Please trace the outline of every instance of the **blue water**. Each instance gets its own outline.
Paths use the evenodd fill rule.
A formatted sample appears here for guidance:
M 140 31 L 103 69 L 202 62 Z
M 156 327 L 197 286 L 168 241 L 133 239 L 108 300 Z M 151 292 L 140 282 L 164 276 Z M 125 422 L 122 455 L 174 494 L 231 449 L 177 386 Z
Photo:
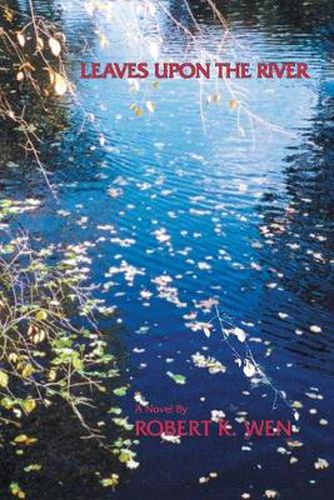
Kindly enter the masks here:
M 332 186 L 331 161 L 333 157 L 332 137 L 333 81 L 328 68 L 331 46 L 325 35 L 330 21 L 325 16 L 310 26 L 308 18 L 297 28 L 283 10 L 268 24 L 268 10 L 258 6 L 251 23 L 244 3 L 227 8 L 232 34 L 221 53 L 223 29 L 206 8 L 198 11 L 196 27 L 182 3 L 174 6 L 173 15 L 195 31 L 199 46 L 187 40 L 163 12 L 159 14 L 160 34 L 152 19 L 140 25 L 142 42 L 135 44 L 138 15 L 135 3 L 113 1 L 113 21 L 100 14 L 90 18 L 80 2 L 61 2 L 59 18 L 69 42 L 68 67 L 84 109 L 68 100 L 59 104 L 67 111 L 69 126 L 43 149 L 43 160 L 58 191 L 58 201 L 53 200 L 38 171 L 27 168 L 26 176 L 1 168 L 4 179 L 3 196 L 42 198 L 42 206 L 32 214 L 21 216 L 17 223 L 28 231 L 36 245 L 89 243 L 88 255 L 92 258 L 89 281 L 102 286 L 111 281 L 101 294 L 107 305 L 117 305 L 117 318 L 107 325 L 124 347 L 126 372 L 131 389 L 123 404 L 132 422 L 136 419 L 133 396 L 137 390 L 153 405 L 184 404 L 191 419 L 210 418 L 211 409 L 223 410 L 233 423 L 239 411 L 247 411 L 250 418 L 293 419 L 290 402 L 301 401 L 299 432 L 293 437 L 303 443 L 303 447 L 290 450 L 284 438 L 254 440 L 251 446 L 242 439 L 182 439 L 180 446 L 143 438 L 137 454 L 141 465 L 113 496 L 123 499 L 145 498 L 238 499 L 244 491 L 259 499 L 267 489 L 277 490 L 283 499 L 292 500 L 297 497 L 328 498 L 333 484 L 331 468 L 318 472 L 313 465 L 320 456 L 333 464 L 333 396 L 333 355 L 330 266 Z M 234 95 L 243 104 L 239 114 L 230 102 L 233 97 L 223 82 L 163 81 L 157 90 L 148 79 L 133 94 L 128 81 L 79 80 L 80 61 L 148 60 L 153 64 L 150 43 L 161 35 L 160 60 L 196 60 L 209 54 L 224 60 L 265 61 L 307 61 L 312 76 L 310 80 L 258 80 L 232 81 Z M 247 332 L 248 346 L 273 384 L 253 387 L 235 362 L 233 352 L 224 341 L 212 303 L 207 312 L 200 302 L 213 298 L 224 321 Z M 197 352 L 216 358 L 227 367 L 226 373 L 212 375 L 205 369 L 195 367 L 191 356 Z M 210 338 L 188 327 L 192 321 L 213 322 Z M 167 375 L 168 371 L 186 376 L 186 385 L 178 385 Z M 198 478 L 217 471 L 219 477 L 201 485 Z M 145 111 L 139 118 L 129 107 L 133 102 Z M 101 47 L 99 33 L 106 33 L 109 45 Z M 152 114 L 147 111 L 145 101 L 152 101 L 157 109 Z M 234 338 L 231 342 L 242 354 L 246 349 Z M 207 96 L 219 94 L 221 101 L 208 103 Z M 286 392 L 286 400 L 275 397 L 275 389 Z M 277 453 L 278 447 L 285 447 L 291 454 Z M 84 38 L 88 39 L 89 50 L 83 52 Z M 319 419 L 328 419 L 328 425 L 319 425 Z M 299 458 L 297 463 L 289 464 L 291 456 Z M 305 393 L 322 396 L 314 400 Z M 110 498 L 103 490 L 101 498 Z

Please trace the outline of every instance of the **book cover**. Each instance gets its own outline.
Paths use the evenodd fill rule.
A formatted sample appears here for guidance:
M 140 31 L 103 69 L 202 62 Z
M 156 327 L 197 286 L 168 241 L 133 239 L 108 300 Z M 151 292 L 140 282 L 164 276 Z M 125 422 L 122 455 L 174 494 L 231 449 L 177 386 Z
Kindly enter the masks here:
M 326 0 L 0 0 L 0 448 L 0 497 L 39 500 L 139 500 L 191 500 L 330 499 L 333 487 L 333 294 L 333 95 L 334 3 Z

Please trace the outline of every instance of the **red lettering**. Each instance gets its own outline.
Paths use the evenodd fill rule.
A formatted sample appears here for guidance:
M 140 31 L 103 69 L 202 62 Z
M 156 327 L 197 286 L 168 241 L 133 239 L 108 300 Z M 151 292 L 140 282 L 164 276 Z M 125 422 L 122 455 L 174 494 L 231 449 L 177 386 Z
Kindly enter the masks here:
M 244 423 L 246 429 L 247 437 L 252 437 L 253 435 L 254 434 L 259 437 L 263 434 L 264 421 L 262 420 L 260 424 L 259 424 L 254 420 L 250 423 L 246 421 Z
M 146 436 L 148 435 L 146 429 L 146 422 L 144 421 L 136 421 L 135 426 L 135 435 L 138 436 Z
M 98 72 L 100 68 L 100 63 L 97 63 L 95 62 L 91 64 L 92 68 L 92 78 L 103 78 L 103 75 L 99 74 L 98 73 Z
M 91 78 L 91 75 L 86 73 L 86 63 L 81 63 L 81 78 L 83 78 L 87 79 Z

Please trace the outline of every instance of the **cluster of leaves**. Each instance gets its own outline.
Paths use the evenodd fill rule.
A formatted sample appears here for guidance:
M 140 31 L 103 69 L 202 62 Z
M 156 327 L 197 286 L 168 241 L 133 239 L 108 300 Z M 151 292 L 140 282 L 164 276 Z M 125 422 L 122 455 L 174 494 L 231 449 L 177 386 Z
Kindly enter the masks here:
M 80 392 L 84 386 L 94 387 L 104 392 L 103 378 L 117 375 L 117 370 L 105 371 L 114 361 L 113 356 L 105 354 L 106 343 L 94 328 L 76 327 L 69 318 L 67 308 L 76 308 L 79 313 L 84 310 L 88 299 L 80 285 L 78 275 L 64 272 L 71 265 L 61 262 L 57 268 L 48 267 L 40 253 L 31 251 L 24 236 L 19 237 L 2 247 L 0 251 L 5 254 L 10 255 L 10 259 L 0 259 L 0 324 L 1 360 L 0 383 L 2 399 L 0 404 L 7 409 L 16 408 L 16 414 L 20 413 L 19 409 L 28 413 L 36 407 L 36 403 L 50 404 L 49 398 L 56 394 L 67 400 L 73 407 L 86 401 L 76 393 L 75 387 L 80 386 Z M 15 390 L 22 381 L 30 386 L 33 392 L 28 399 L 14 397 Z
M 30 89 L 38 95 L 47 97 L 52 94 L 63 95 L 71 88 L 67 80 L 65 68 L 62 56 L 65 49 L 65 35 L 53 24 L 31 12 L 31 16 L 23 22 L 20 16 L 6 6 L 0 13 L 1 22 L 0 27 L 0 49 L 6 64 L 6 73 L 11 74 L 17 82 L 26 82 L 30 84 Z M 48 79 L 42 78 L 44 74 L 48 75 Z
M 126 434 L 134 428 L 122 415 L 122 410 L 116 406 L 110 409 L 116 439 L 109 444 L 97 422 L 92 422 L 91 415 L 99 394 L 104 393 L 113 385 L 115 396 L 123 394 L 116 381 L 120 374 L 114 355 L 109 353 L 110 349 L 104 337 L 97 329 L 95 315 L 101 313 L 105 314 L 106 310 L 83 284 L 84 274 L 80 265 L 84 259 L 79 246 L 67 249 L 57 265 L 50 266 L 47 261 L 52 252 L 49 248 L 38 251 L 33 250 L 26 235 L 21 235 L 0 245 L 0 424 L 20 429 L 24 418 L 43 407 L 47 409 L 62 401 L 70 408 L 78 419 L 86 436 L 97 441 L 99 445 L 116 456 L 118 462 L 130 469 L 140 465 L 134 459 L 136 453 L 131 450 L 133 442 Z M 13 440 L 14 446 L 30 446 L 36 439 L 21 432 Z M 24 210 L 25 205 L 30 208 L 32 201 L 27 204 L 12 203 L 6 199 L 2 204 L 2 211 Z M 13 496 L 25 498 L 19 487 L 15 485 Z M 101 480 L 102 485 L 115 487 L 119 483 L 113 479 L 112 483 Z M 100 413 L 96 412 L 96 418 L 101 419 Z

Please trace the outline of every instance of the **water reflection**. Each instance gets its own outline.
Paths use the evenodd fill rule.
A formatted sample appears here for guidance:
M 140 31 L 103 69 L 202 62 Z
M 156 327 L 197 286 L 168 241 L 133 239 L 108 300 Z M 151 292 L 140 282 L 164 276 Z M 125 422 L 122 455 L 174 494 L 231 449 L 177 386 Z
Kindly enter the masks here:
M 105 284 L 103 295 L 111 306 L 117 304 L 124 328 L 122 341 L 129 353 L 129 373 L 135 390 L 140 390 L 151 402 L 167 404 L 178 401 L 189 406 L 192 418 L 207 418 L 213 408 L 225 410 L 233 419 L 238 411 L 247 411 L 254 418 L 272 414 L 273 392 L 265 385 L 251 391 L 216 328 L 210 338 L 188 326 L 194 321 L 207 322 L 214 316 L 214 300 L 235 325 L 246 330 L 254 353 L 278 388 L 285 390 L 291 400 L 303 400 L 302 428 L 305 452 L 298 455 L 301 465 L 294 468 L 277 452 L 278 442 L 261 442 L 247 453 L 239 440 L 218 445 L 213 439 L 200 445 L 187 441 L 176 450 L 158 442 L 142 442 L 142 469 L 119 494 L 120 498 L 133 498 L 138 487 L 150 498 L 158 489 L 160 498 L 180 497 L 193 498 L 220 498 L 224 486 L 227 498 L 236 498 L 249 489 L 259 498 L 268 486 L 280 488 L 282 497 L 293 498 L 296 483 L 300 492 L 312 498 L 308 481 L 315 477 L 312 462 L 318 456 L 332 457 L 328 438 L 332 426 L 321 427 L 310 411 L 315 404 L 319 418 L 332 413 L 327 386 L 331 381 L 333 355 L 330 334 L 330 256 L 331 210 L 332 108 L 324 64 L 332 48 L 318 28 L 330 22 L 331 2 L 244 2 L 220 2 L 240 47 L 230 38 L 224 48 L 224 57 L 244 56 L 256 60 L 308 60 L 312 71 L 312 82 L 281 81 L 240 82 L 234 91 L 254 115 L 285 130 L 282 134 L 242 112 L 239 117 L 229 104 L 229 90 L 219 88 L 221 102 L 215 106 L 205 98 L 218 92 L 215 81 L 202 88 L 197 82 L 163 82 L 158 90 L 147 82 L 135 93 L 125 81 L 76 82 L 88 114 L 92 117 L 79 135 L 83 116 L 70 108 L 70 127 L 55 137 L 44 150 L 44 160 L 54 172 L 53 179 L 60 188 L 60 205 L 46 199 L 37 215 L 19 220 L 37 239 L 52 242 L 94 241 L 92 281 Z M 125 60 L 151 57 L 149 45 L 134 44 L 131 38 L 138 28 L 133 4 L 118 1 L 111 4 L 122 21 L 111 23 L 102 16 L 93 22 L 78 2 L 66 2 L 58 18 L 76 48 L 76 33 L 84 33 L 96 60 Z M 171 14 L 199 38 L 200 47 L 181 32 L 170 17 L 161 12 L 161 33 L 153 22 L 145 24 L 144 41 L 155 41 L 161 36 L 160 48 L 163 58 L 196 58 L 204 54 L 220 55 L 224 32 L 204 2 L 165 2 Z M 191 355 L 198 351 L 214 357 L 227 366 L 226 376 L 212 375 L 193 366 Z M 225 478 L 209 484 L 207 490 L 198 490 L 199 475 L 223 468 Z M 24 193 L 28 186 L 16 172 L 3 171 L 3 175 L 12 182 L 6 192 Z M 136 117 L 128 106 L 134 102 L 145 109 L 145 100 L 153 101 L 157 112 Z M 174 385 L 166 371 L 182 374 L 188 378 L 185 387 Z M 327 494 L 330 488 L 328 475 L 320 478 L 317 493 Z M 108 33 L 110 44 L 103 48 L 94 32 Z M 305 391 L 315 386 L 325 400 L 305 396 Z M 41 180 L 33 176 L 28 192 L 38 192 Z M 79 65 L 74 51 L 71 67 L 76 79 Z M 290 410 L 280 405 L 280 417 L 291 417 Z M 133 411 L 133 400 L 127 399 L 127 411 Z M 124 21 L 129 23 L 124 44 Z M 240 453 L 243 460 L 243 472 L 240 476 Z M 277 477 L 268 481 L 274 470 Z

